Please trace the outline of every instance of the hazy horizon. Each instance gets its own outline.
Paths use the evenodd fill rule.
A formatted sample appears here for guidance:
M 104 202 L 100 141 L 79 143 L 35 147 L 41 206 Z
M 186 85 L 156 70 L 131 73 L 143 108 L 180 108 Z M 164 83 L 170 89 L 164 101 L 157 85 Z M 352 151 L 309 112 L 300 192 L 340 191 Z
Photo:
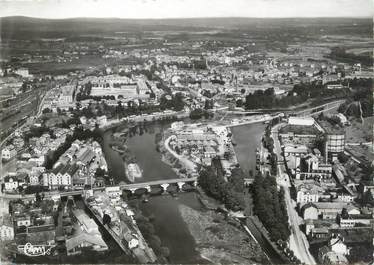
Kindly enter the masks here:
M 19 15 L 11 15 L 9 16 L 0 16 L 0 18 L 17 18 L 15 17 L 24 18 L 34 19 L 47 20 L 63 20 L 86 19 L 108 19 L 131 20 L 182 20 L 187 19 L 185 20 L 192 19 L 231 19 L 229 18 L 236 19 L 293 19 L 319 19 L 317 18 L 326 19 L 372 19 L 372 16 L 333 16 L 299 17 L 257 17 L 251 16 L 253 17 L 231 16 L 223 16 L 217 17 L 219 16 L 213 17 L 215 16 L 209 17 L 210 16 L 202 17 L 178 17 L 156 18 L 137 18 L 115 17 L 91 17 L 87 16 L 73 17 L 59 18 L 39 17 Z
M 34 18 L 51 19 L 92 18 L 135 19 L 178 19 L 201 18 L 319 18 L 369 18 L 373 16 L 373 1 L 369 0 L 306 0 L 302 1 L 298 0 L 232 0 L 228 1 L 224 0 L 82 0 L 78 1 L 72 0 L 0 0 L 0 17 L 22 16 Z

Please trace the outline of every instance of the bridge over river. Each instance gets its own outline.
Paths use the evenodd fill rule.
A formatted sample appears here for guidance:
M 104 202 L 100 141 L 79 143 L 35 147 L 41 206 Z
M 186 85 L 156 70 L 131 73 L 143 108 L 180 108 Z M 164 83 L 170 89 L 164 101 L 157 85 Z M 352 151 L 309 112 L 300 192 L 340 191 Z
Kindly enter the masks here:
M 119 185 L 120 189 L 125 190 L 131 191 L 132 193 L 139 189 L 145 189 L 149 192 L 151 191 L 152 187 L 161 187 L 163 191 L 166 191 L 169 186 L 173 184 L 177 184 L 179 190 L 181 191 L 184 185 L 187 184 L 191 184 L 194 186 L 198 185 L 197 184 L 197 177 L 194 177 L 190 178 L 180 178 L 172 179 L 158 180 L 139 183 L 135 183 Z

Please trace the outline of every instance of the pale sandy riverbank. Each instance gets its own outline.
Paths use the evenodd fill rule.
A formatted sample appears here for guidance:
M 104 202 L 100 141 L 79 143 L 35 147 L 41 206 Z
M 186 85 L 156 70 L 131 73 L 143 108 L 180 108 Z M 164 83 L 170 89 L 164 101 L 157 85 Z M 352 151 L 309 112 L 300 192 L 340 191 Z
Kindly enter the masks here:
M 179 210 L 184 221 L 187 225 L 196 243 L 196 249 L 201 255 L 201 256 L 215 264 L 250 264 L 266 262 L 266 258 L 262 251 L 260 246 L 243 231 L 234 225 L 229 223 L 222 214 L 211 211 L 197 211 L 185 205 L 180 205 Z

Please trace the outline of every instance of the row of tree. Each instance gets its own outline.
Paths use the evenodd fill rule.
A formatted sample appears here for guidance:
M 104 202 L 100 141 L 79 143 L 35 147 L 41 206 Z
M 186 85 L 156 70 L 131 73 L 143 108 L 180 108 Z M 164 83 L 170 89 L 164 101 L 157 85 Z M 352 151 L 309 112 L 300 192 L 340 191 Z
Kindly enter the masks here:
M 195 108 L 197 109 L 192 110 L 189 115 L 190 119 L 195 120 L 197 120 L 203 118 L 207 119 L 211 118 L 214 114 L 207 111 L 207 110 L 199 108 Z
M 276 182 L 275 178 L 269 175 L 264 178 L 260 172 L 255 177 L 253 185 L 253 190 L 254 212 L 259 218 L 269 232 L 272 240 L 276 242 L 280 239 L 284 241 L 287 241 L 290 235 L 288 220 L 288 216 L 285 201 L 284 189 L 278 191 Z
M 49 128 L 45 126 L 40 126 L 42 127 L 31 127 L 30 130 L 23 135 L 23 138 L 25 142 L 28 142 L 30 138 L 36 137 L 38 138 L 42 136 L 43 134 L 47 133 L 52 137 L 50 138 L 55 138 L 55 135 L 54 135 L 52 130 Z
M 170 109 L 177 111 L 180 111 L 184 109 L 185 103 L 183 100 L 183 96 L 181 93 L 177 93 L 173 96 L 167 95 L 162 95 L 160 98 L 160 108 L 161 110 Z M 171 99 L 166 98 L 169 96 Z
M 302 103 L 311 98 L 319 101 L 320 100 L 331 97 L 336 98 L 340 97 L 347 96 L 348 92 L 344 89 L 326 89 L 322 83 L 318 81 L 316 81 L 309 83 L 302 83 L 294 85 L 293 89 L 288 92 L 286 96 L 278 97 L 275 93 L 274 88 L 269 88 L 265 90 L 257 90 L 253 93 L 246 96 L 245 103 L 245 109 L 268 109 L 276 107 L 279 108 L 286 108 L 290 106 Z
M 114 100 L 116 99 L 114 95 L 98 96 L 87 95 L 79 93 L 78 92 L 76 99 L 78 101 L 80 101 L 88 99 L 92 99 L 96 101 L 100 101 L 104 99 L 107 100 Z
M 224 173 L 220 166 L 220 158 L 213 158 L 212 166 L 207 167 L 201 170 L 198 180 L 199 186 L 205 191 L 207 195 L 225 204 L 226 208 L 236 211 L 244 208 L 244 195 L 243 191 L 244 187 L 244 175 L 242 171 L 238 168 L 233 170 L 229 181 L 225 181 Z
M 350 63 L 360 63 L 366 66 L 372 66 L 373 64 L 373 60 L 372 56 L 373 56 L 372 52 L 365 53 L 361 54 L 348 53 L 346 52 L 346 48 L 342 47 L 334 47 L 333 49 L 332 47 L 330 54 L 326 56 L 326 57 L 343 62 Z

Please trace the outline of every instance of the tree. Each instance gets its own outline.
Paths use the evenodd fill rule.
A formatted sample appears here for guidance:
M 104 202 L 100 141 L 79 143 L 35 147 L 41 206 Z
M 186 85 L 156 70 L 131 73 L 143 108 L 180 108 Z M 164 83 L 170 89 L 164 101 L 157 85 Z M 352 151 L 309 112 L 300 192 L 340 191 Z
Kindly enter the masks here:
M 99 167 L 100 168 L 97 168 L 94 176 L 96 177 L 94 178 L 104 178 L 106 173 L 107 172 L 103 169 Z
M 348 106 L 347 102 L 345 102 L 341 104 L 338 109 L 338 112 L 341 113 L 345 114 L 347 110 Z
M 243 107 L 243 100 L 242 99 L 238 99 L 236 102 L 236 107 L 240 108 Z
M 362 246 L 358 245 L 359 246 L 354 246 L 350 249 L 348 257 L 349 261 L 353 263 L 358 262 L 370 262 L 372 258 L 373 252 L 373 248 L 371 247 L 369 241 L 368 244 L 366 246 Z
M 290 234 L 288 224 L 288 220 L 287 211 L 284 198 L 284 191 L 282 188 L 278 193 L 277 185 L 274 177 L 270 176 L 264 177 L 260 173 L 255 176 L 252 192 L 253 190 L 254 211 L 269 232 L 272 240 L 276 241 L 280 239 L 283 241 L 287 241 Z
M 22 193 L 24 190 L 23 186 L 18 186 L 17 189 L 19 193 Z
M 225 154 L 223 155 L 224 159 L 229 160 L 230 160 L 231 156 L 231 153 L 227 151 L 223 153 Z
M 48 108 L 44 108 L 42 111 L 43 114 L 50 113 L 52 112 L 52 110 Z
M 161 248 L 161 252 L 162 256 L 166 257 L 166 258 L 170 256 L 170 251 L 168 247 L 162 246 Z
M 66 206 L 69 208 L 72 208 L 74 205 L 74 199 L 68 199 L 67 202 Z
M 234 172 L 234 175 L 238 174 L 236 177 L 234 176 L 234 181 L 229 182 L 225 182 L 223 169 L 219 166 L 220 164 L 219 158 L 213 158 L 213 166 L 207 167 L 200 171 L 198 182 L 199 186 L 205 191 L 207 195 L 211 197 L 224 203 L 227 208 L 235 211 L 243 208 L 244 206 L 243 192 L 241 192 L 239 186 L 244 186 L 244 184 L 241 180 L 241 176 L 238 172 Z M 233 170 L 239 170 L 238 168 Z
M 27 83 L 23 82 L 23 83 L 21 87 L 21 92 L 24 93 L 27 91 L 28 87 Z
M 104 214 L 103 219 L 103 225 L 110 225 L 111 221 L 111 217 L 107 214 Z
M 374 199 L 372 194 L 370 190 L 367 190 L 363 195 L 362 200 L 363 204 L 369 204 L 374 205 Z
M 175 111 L 180 111 L 184 109 L 184 106 L 185 104 L 183 100 L 183 96 L 182 93 L 176 93 L 173 99 L 173 107 Z
M 241 168 L 233 168 L 231 172 L 230 183 L 231 183 L 234 190 L 234 191 L 239 192 L 244 192 L 244 173 Z
M 45 220 L 41 219 L 37 219 L 34 221 L 34 225 L 39 226 L 45 224 Z
M 53 210 L 54 202 L 51 200 L 45 200 L 43 201 L 42 201 L 41 205 L 41 209 L 42 213 L 47 214 L 47 213 L 51 213 Z
M 35 199 L 37 204 L 41 204 L 40 203 L 42 200 L 40 195 L 38 191 L 35 195 Z
M 189 115 L 192 120 L 202 119 L 201 118 L 203 117 L 204 113 L 204 111 L 202 109 L 198 108 L 193 110 L 189 113 L 191 114 Z

